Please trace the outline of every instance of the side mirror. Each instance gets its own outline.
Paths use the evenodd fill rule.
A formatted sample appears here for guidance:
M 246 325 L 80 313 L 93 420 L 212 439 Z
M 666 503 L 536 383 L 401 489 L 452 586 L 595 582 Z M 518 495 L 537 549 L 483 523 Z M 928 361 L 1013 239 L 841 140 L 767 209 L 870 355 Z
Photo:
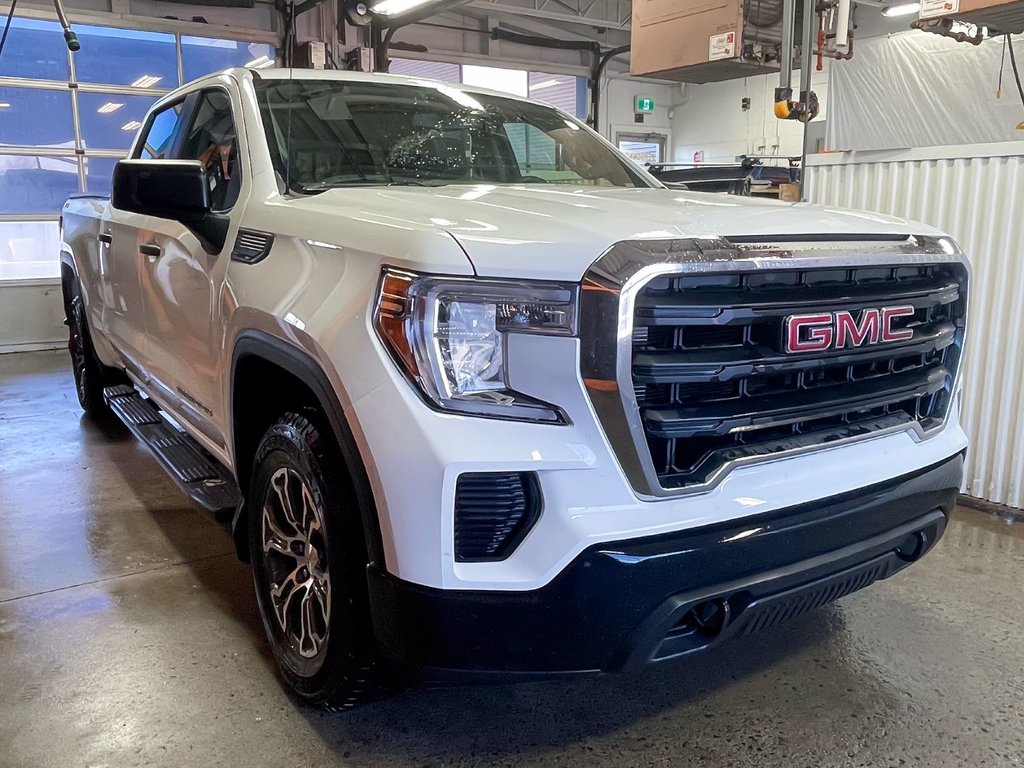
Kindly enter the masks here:
M 223 248 L 227 232 L 228 218 L 211 212 L 208 184 L 202 164 L 198 161 L 178 160 L 130 160 L 119 160 L 114 169 L 111 204 L 115 209 L 177 221 L 192 230 L 203 243 L 205 249 L 215 253 Z

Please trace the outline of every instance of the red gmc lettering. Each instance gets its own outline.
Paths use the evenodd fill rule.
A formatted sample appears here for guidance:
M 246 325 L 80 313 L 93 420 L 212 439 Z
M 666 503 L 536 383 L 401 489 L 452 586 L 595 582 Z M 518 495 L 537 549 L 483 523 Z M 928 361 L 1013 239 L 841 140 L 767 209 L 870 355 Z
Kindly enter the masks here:
M 901 306 L 897 307 L 884 308 L 881 310 L 882 322 L 882 329 L 881 338 L 882 342 L 904 341 L 912 339 L 914 334 L 912 329 L 906 328 L 895 331 L 892 327 L 892 322 L 895 318 L 900 317 L 912 316 L 916 312 L 913 306 Z
M 897 318 L 914 316 L 915 308 L 908 305 L 886 308 L 868 308 L 863 310 L 858 322 L 850 311 L 790 316 L 786 320 L 786 352 L 814 352 L 888 342 L 908 341 L 914 337 L 914 330 L 909 328 L 893 329 L 893 323 Z
M 833 317 L 831 313 L 793 316 L 787 319 L 787 351 L 794 352 L 823 351 L 831 347 L 833 340 Z M 802 338 L 801 329 L 807 328 L 806 339 Z

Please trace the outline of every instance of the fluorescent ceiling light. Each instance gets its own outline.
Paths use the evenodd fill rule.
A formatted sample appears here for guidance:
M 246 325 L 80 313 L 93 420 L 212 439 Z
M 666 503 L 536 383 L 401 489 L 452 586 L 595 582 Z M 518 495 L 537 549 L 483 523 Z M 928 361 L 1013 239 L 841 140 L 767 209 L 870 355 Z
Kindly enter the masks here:
M 893 5 L 886 7 L 882 10 L 882 15 L 889 17 L 896 17 L 910 15 L 919 13 L 921 6 L 919 2 L 906 3 L 908 4 Z
M 556 79 L 552 79 L 535 84 L 529 86 L 530 90 L 533 91 L 558 85 L 562 84 L 564 81 Z
M 0 109 L 7 109 L 11 107 L 10 103 L 6 102 L 0 102 Z
M 151 87 L 160 81 L 163 77 L 148 75 L 142 75 L 133 82 L 131 83 L 131 87 L 147 88 Z
M 109 114 L 114 112 L 124 106 L 124 103 L 111 102 L 107 102 L 98 108 L 97 112 L 101 114 Z
M 133 131 L 138 129 L 142 125 L 141 122 L 133 120 L 123 125 L 121 129 L 124 131 Z
M 275 60 L 271 59 L 266 55 L 262 55 L 246 63 L 244 66 L 248 68 L 264 68 L 272 66 L 275 64 Z
M 397 15 L 428 4 L 435 0 L 382 0 L 371 7 L 372 13 L 383 15 Z

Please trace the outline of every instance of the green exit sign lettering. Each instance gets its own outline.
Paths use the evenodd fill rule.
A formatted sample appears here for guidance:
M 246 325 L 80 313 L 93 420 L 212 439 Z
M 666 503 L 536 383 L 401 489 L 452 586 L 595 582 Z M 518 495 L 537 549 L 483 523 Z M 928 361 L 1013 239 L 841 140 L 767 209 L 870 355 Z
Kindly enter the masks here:
M 637 96 L 635 100 L 635 112 L 639 114 L 646 113 L 652 113 L 655 108 L 655 103 L 653 99 L 645 97 Z

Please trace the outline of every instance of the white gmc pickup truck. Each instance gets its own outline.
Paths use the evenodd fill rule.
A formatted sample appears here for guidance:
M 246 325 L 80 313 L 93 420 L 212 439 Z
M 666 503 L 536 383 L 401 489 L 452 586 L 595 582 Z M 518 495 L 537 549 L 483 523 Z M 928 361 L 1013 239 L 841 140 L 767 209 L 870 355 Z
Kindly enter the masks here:
M 61 257 L 72 361 L 81 403 L 90 414 L 120 416 L 197 504 L 229 514 L 240 555 L 250 561 L 265 629 L 287 685 L 304 701 L 344 707 L 381 693 L 393 670 L 415 670 L 425 679 L 520 678 L 618 670 L 692 654 L 826 603 L 901 570 L 925 554 L 942 534 L 960 486 L 966 438 L 957 420 L 969 267 L 954 241 L 923 226 L 872 214 L 667 189 L 573 117 L 540 103 L 467 87 L 385 75 L 234 69 L 189 84 L 155 103 L 127 158 L 115 168 L 112 198 L 74 197 L 63 208 Z

